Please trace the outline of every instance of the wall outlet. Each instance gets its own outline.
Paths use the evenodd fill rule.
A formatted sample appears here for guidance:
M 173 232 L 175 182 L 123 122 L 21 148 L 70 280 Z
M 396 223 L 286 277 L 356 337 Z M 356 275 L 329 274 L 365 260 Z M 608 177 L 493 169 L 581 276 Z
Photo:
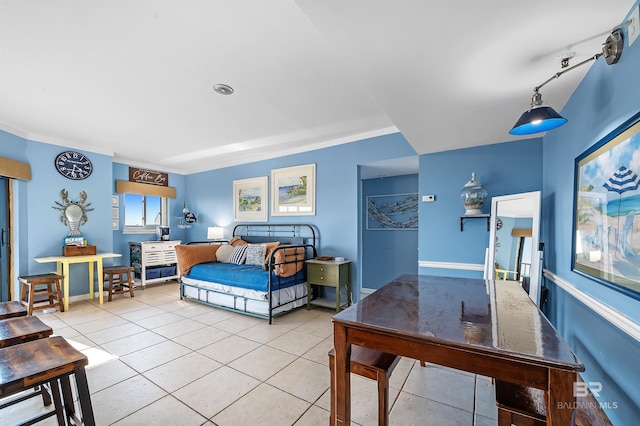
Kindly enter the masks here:
M 630 47 L 640 34 L 640 6 L 636 6 L 632 13 L 630 17 L 631 23 L 629 23 L 627 27 L 627 32 L 628 44 Z
M 431 202 L 435 201 L 435 195 L 423 195 L 422 197 L 422 201 L 425 202 Z

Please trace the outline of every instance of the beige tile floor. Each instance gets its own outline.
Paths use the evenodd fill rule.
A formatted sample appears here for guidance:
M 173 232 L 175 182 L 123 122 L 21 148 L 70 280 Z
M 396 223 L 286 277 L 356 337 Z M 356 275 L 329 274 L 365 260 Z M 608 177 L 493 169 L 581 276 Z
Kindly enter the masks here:
M 329 374 L 327 353 L 332 346 L 332 311 L 321 308 L 300 309 L 275 319 L 272 325 L 263 320 L 180 300 L 178 283 L 170 282 L 137 289 L 134 298 L 124 295 L 115 296 L 114 301 L 99 305 L 97 299 L 73 303 L 68 312 L 38 313 L 38 317 L 89 357 L 88 378 L 97 425 L 297 425 L 327 425 L 329 418 Z M 417 361 L 403 358 L 394 371 L 390 383 L 391 425 L 496 425 L 495 395 L 490 379 L 433 365 L 421 367 Z M 357 425 L 376 425 L 376 383 L 354 375 L 352 382 L 352 420 Z M 25 416 L 43 408 L 40 400 L 34 399 L 0 411 L 0 425 L 14 425 Z M 56 424 L 51 418 L 40 424 Z

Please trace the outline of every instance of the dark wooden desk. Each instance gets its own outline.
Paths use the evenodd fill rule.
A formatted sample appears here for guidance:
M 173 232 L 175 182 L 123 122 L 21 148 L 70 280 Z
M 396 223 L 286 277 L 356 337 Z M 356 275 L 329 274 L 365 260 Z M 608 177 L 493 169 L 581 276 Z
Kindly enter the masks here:
M 517 283 L 500 281 L 429 276 L 425 275 L 402 275 L 363 300 L 333 316 L 336 365 L 336 390 L 337 424 L 350 424 L 350 358 L 351 344 L 367 347 L 495 378 L 542 389 L 547 392 L 547 425 L 569 425 L 576 399 L 573 394 L 573 385 L 577 378 L 577 372 L 584 371 L 584 367 L 570 349 L 568 345 Z

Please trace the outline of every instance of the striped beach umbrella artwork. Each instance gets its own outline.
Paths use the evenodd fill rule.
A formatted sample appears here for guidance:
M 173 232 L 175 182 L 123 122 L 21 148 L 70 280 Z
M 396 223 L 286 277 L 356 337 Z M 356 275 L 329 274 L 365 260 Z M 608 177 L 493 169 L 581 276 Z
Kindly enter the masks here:
M 620 214 L 621 198 L 622 194 L 628 191 L 633 191 L 637 190 L 640 182 L 638 182 L 638 175 L 630 169 L 621 164 L 619 169 L 615 171 L 603 185 L 608 190 L 619 194 L 618 212 L 617 216 L 618 222 L 618 231 L 616 237 L 616 252 L 617 250 L 617 242 L 619 237 L 620 223 Z

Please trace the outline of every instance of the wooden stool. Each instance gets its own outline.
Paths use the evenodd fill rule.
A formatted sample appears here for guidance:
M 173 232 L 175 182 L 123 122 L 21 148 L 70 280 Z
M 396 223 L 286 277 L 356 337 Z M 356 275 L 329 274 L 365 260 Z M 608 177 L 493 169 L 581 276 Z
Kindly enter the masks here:
M 0 365 L 7 367 L 0 369 L 0 397 L 10 396 L 38 385 L 51 384 L 56 407 L 61 407 L 58 386 L 60 381 L 64 402 L 64 412 L 70 424 L 94 426 L 95 422 L 85 370 L 88 360 L 86 356 L 72 347 L 65 339 L 59 336 L 54 336 L 49 338 L 36 340 L 0 349 Z M 71 374 L 75 375 L 76 388 L 81 410 L 82 419 L 77 418 L 75 411 L 69 378 Z M 27 424 L 31 424 L 57 414 L 59 424 L 65 424 L 64 416 L 57 410 L 42 415 L 30 420 Z
M 6 302 L 0 302 L 0 320 L 17 317 L 26 316 L 27 314 L 27 309 L 25 309 L 19 301 L 8 301 Z
M 20 301 L 22 305 L 27 307 L 28 315 L 32 315 L 33 310 L 44 309 L 50 307 L 58 307 L 60 312 L 64 312 L 64 306 L 61 291 L 61 281 L 65 277 L 52 273 L 18 277 L 19 281 L 22 283 Z
M 43 323 L 39 318 L 32 316 L 22 316 L 0 320 L 0 348 L 16 345 L 29 341 L 46 338 L 52 334 L 52 328 Z M 56 402 L 55 409 L 60 424 L 60 419 L 64 420 L 61 401 L 59 396 L 60 394 L 56 383 L 49 389 L 44 385 L 34 387 L 35 392 L 14 399 L 0 405 L 0 409 L 23 401 L 41 395 L 45 407 L 52 405 L 52 395 Z M 26 310 L 16 301 L 25 314 L 26 315 Z
M 378 387 L 378 425 L 388 425 L 389 421 L 388 414 L 388 401 L 389 397 L 388 384 L 389 379 L 393 370 L 402 357 L 355 345 L 351 345 L 350 372 L 377 381 Z M 329 358 L 329 365 L 331 377 L 331 385 L 330 420 L 330 424 L 335 424 L 335 379 L 334 375 L 335 369 L 335 348 L 328 352 Z
M 133 279 L 134 267 L 130 267 L 118 265 L 117 266 L 103 267 L 104 281 L 105 286 L 103 290 L 108 292 L 108 301 L 112 301 L 112 294 L 122 294 L 128 291 L 131 297 L 134 297 L 134 286 Z
M 500 380 L 495 380 L 496 398 L 496 404 L 498 408 L 498 426 L 510 426 L 514 424 L 520 426 L 546 426 L 545 392 L 540 389 L 514 384 Z M 590 391 L 587 397 L 577 397 L 577 405 L 572 424 L 576 426 L 612 426 L 612 424 Z
M 29 341 L 45 338 L 51 336 L 53 332 L 52 328 L 43 323 L 38 317 L 32 316 L 26 316 L 0 320 L 0 348 L 11 346 Z

